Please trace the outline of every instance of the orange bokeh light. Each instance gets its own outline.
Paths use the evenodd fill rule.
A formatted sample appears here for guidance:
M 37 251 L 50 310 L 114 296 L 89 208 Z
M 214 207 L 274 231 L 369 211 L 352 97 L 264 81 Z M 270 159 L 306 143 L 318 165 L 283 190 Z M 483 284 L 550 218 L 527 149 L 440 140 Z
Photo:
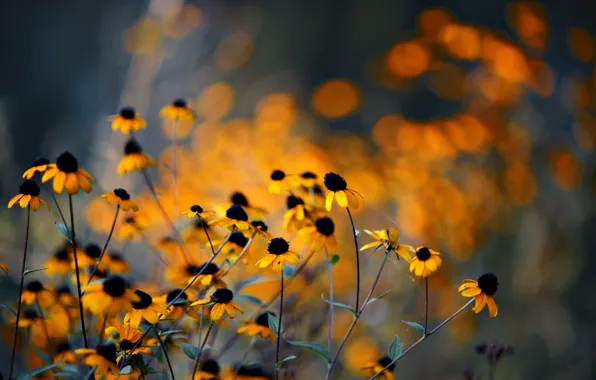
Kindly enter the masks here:
M 353 82 L 343 79 L 335 79 L 324 82 L 316 88 L 312 96 L 312 106 L 315 111 L 324 116 L 330 118 L 338 118 L 346 116 L 354 112 L 358 107 L 360 103 L 360 94 L 356 86 Z

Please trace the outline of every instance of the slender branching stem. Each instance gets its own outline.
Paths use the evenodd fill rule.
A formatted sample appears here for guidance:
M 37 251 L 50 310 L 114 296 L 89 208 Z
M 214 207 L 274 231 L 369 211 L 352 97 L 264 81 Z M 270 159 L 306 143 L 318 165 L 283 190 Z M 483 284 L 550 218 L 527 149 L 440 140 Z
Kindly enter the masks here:
M 88 344 L 86 332 L 84 312 L 82 298 L 82 297 L 79 268 L 77 251 L 76 238 L 74 219 L 74 213 L 72 200 L 72 196 L 73 195 L 69 194 L 69 206 L 71 226 L 71 241 L 73 249 L 73 253 L 75 265 L 75 269 L 77 288 L 78 301 L 80 317 L 82 332 L 84 343 L 85 348 L 88 348 Z
M 229 272 L 231 268 L 237 264 L 242 258 L 245 253 L 246 252 L 253 241 L 256 234 L 257 233 L 253 233 L 253 234 L 249 239 L 243 249 L 237 257 L 225 270 L 221 275 L 220 277 L 224 276 Z
M 172 187 L 173 195 L 174 215 L 177 215 L 178 211 L 178 184 L 177 161 L 177 132 L 179 120 L 177 119 L 173 121 L 173 126 L 172 149 L 172 174 L 173 180 Z
M 326 248 L 325 249 L 326 258 L 327 264 L 328 277 L 329 287 L 329 302 L 330 300 L 329 309 L 328 334 L 328 366 L 332 365 L 331 364 L 332 348 L 333 334 L 333 330 L 334 308 L 333 303 L 335 302 L 333 281 L 332 270 L 333 265 L 332 265 L 330 256 Z
M 360 272 L 359 251 L 358 238 L 355 226 L 352 215 L 350 211 L 349 207 L 345 207 L 349 217 L 352 229 L 355 249 L 356 269 L 357 273 L 356 280 L 356 300 L 354 308 L 357 311 L 359 307 L 360 282 Z
M 171 362 L 165 346 L 163 343 L 158 331 L 155 325 L 151 325 L 156 335 L 156 337 L 163 352 L 166 359 L 169 370 L 172 377 L 172 380 L 175 380 L 175 376 Z
M 208 228 L 207 223 L 206 221 L 199 219 L 202 221 L 202 225 L 206 236 L 208 240 L 213 256 L 215 254 L 215 250 L 212 241 L 208 232 Z
M 428 330 L 428 320 L 429 300 L 429 280 L 428 276 L 426 277 L 425 278 L 425 317 L 424 330 L 424 334 L 426 334 Z
M 277 363 L 279 362 L 280 348 L 281 337 L 282 327 L 283 305 L 284 295 L 284 274 L 283 267 L 281 271 L 280 282 L 280 297 L 279 314 L 277 330 L 276 334 L 277 336 L 276 347 L 275 372 L 275 376 L 276 380 L 278 380 L 279 376 L 279 372 L 277 369 Z
M 104 255 L 109 244 L 114 231 L 118 216 L 120 208 L 120 204 L 117 204 L 115 214 L 111 227 L 108 237 L 104 245 L 100 255 L 95 266 L 94 267 L 91 272 L 89 278 L 87 282 L 87 285 L 91 282 L 99 266 Z
M 191 379 L 194 379 L 196 372 L 197 372 L 200 361 L 203 351 L 208 339 L 210 334 L 213 329 L 215 321 L 212 321 L 209 326 L 205 335 L 205 337 L 202 342 L 199 339 L 197 357 L 195 361 L 195 363 Z
M 51 194 L 54 202 L 58 211 L 62 221 L 65 226 L 67 225 L 67 223 L 60 206 L 54 193 L 52 192 Z

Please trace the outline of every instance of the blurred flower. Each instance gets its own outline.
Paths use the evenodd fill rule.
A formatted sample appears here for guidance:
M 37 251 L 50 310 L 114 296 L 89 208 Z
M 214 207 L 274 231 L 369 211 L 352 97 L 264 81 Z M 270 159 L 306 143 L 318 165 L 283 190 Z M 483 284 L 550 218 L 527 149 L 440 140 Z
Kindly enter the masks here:
M 217 289 L 210 297 L 192 303 L 191 306 L 214 304 L 212 307 L 210 314 L 210 319 L 213 321 L 218 321 L 226 312 L 232 320 L 236 315 L 236 309 L 242 313 L 244 312 L 241 307 L 232 301 L 234 295 L 232 291 L 226 288 L 221 289 Z
M 200 206 L 196 204 L 191 206 L 188 210 L 181 213 L 180 215 L 186 215 L 190 218 L 197 217 L 201 219 L 207 219 L 215 214 L 215 212 L 211 211 L 206 211 Z
M 301 227 L 306 217 L 305 204 L 302 198 L 293 195 L 289 195 L 287 198 L 286 203 L 288 211 L 284 214 L 284 218 L 283 225 L 284 230 L 291 232 Z
M 103 194 L 101 198 L 105 198 L 107 202 L 111 205 L 117 203 L 123 211 L 131 211 L 135 212 L 138 211 L 138 207 L 134 201 L 130 199 L 130 195 L 125 189 L 119 188 L 111 192 Z
M 21 208 L 26 208 L 24 207 L 30 206 L 34 211 L 38 211 L 40 207 L 40 203 L 42 203 L 49 209 L 49 205 L 44 199 L 39 196 L 40 192 L 40 188 L 35 181 L 28 179 L 21 184 L 19 188 L 19 194 L 12 197 L 8 204 L 8 208 L 12 208 L 13 205 L 18 201 Z
M 213 244 L 215 245 L 216 239 L 218 238 L 215 232 L 209 225 L 209 223 L 203 219 L 196 218 L 191 225 L 186 228 L 183 232 L 183 239 L 186 244 L 192 244 L 209 245 L 207 235 L 205 232 L 205 228 Z
M 299 177 L 300 185 L 308 189 L 313 189 L 317 183 L 318 177 L 316 174 L 310 171 L 305 171 L 301 173 Z
M 132 309 L 128 311 L 124 318 L 124 323 L 129 324 L 133 328 L 137 328 L 144 319 L 149 323 L 153 325 L 157 323 L 160 315 L 166 314 L 166 305 L 155 301 L 150 295 L 140 290 L 135 290 L 134 293 L 138 299 L 132 301 Z
M 248 239 L 244 233 L 240 231 L 235 231 L 231 233 L 228 241 L 222 249 L 225 254 L 228 261 L 232 261 L 236 260 L 239 255 L 244 249 L 248 243 Z M 243 257 L 243 262 L 246 262 L 248 257 L 250 256 L 248 253 L 249 248 L 248 248 Z M 247 232 L 252 232 L 250 231 L 244 231 Z
M 146 227 L 145 225 L 138 222 L 138 219 L 133 216 L 129 216 L 124 219 L 123 223 L 119 226 L 118 236 L 120 240 L 135 240 L 141 237 L 141 233 Z
M 230 229 L 233 228 L 237 228 L 242 231 L 251 229 L 252 227 L 250 223 L 248 223 L 248 216 L 245 210 L 240 206 L 234 203 L 226 212 L 226 216 L 217 218 L 209 222 L 209 225 L 215 225 L 221 227 Z
M 156 164 L 155 160 L 150 156 L 143 152 L 142 148 L 138 142 L 133 138 L 128 140 L 125 146 L 124 152 L 125 154 L 123 158 L 119 162 L 117 170 L 118 174 L 122 175 L 134 171 L 139 171 L 143 170 L 148 167 Z
M 106 377 L 110 374 L 115 376 L 119 374 L 119 370 L 117 364 L 117 357 L 116 346 L 112 343 L 98 345 L 97 349 L 83 348 L 74 350 L 76 355 L 85 355 L 85 357 L 82 361 L 84 364 L 95 369 L 95 376 L 99 378 Z
M 410 262 L 410 272 L 415 273 L 416 276 L 423 277 L 428 277 L 432 273 L 436 271 L 442 264 L 442 260 L 440 257 L 441 254 L 438 252 L 423 246 L 421 246 L 416 248 L 416 251 Z
M 22 293 L 22 301 L 27 305 L 32 305 L 37 302 L 39 302 L 39 305 L 43 308 L 48 308 L 55 303 L 56 299 L 54 292 L 44 287 L 40 281 L 35 280 L 28 283 Z
M 80 269 L 85 269 L 94 267 L 98 264 L 98 260 L 101 255 L 102 249 L 100 246 L 94 243 L 88 243 L 84 250 L 78 248 L 76 254 L 77 252 L 78 264 Z M 107 259 L 104 257 L 100 263 L 98 269 L 105 271 L 107 268 Z M 74 260 L 71 264 L 74 270 Z
M 55 354 L 53 360 L 54 363 L 61 362 L 61 364 L 75 364 L 77 361 L 76 355 L 72 348 L 67 340 L 59 342 L 56 346 Z
M 257 363 L 253 363 L 247 364 L 238 363 L 230 367 L 226 368 L 224 375 L 222 377 L 223 380 L 266 380 L 271 379 L 271 375 L 268 372 L 262 365 Z
M 246 333 L 247 336 L 252 337 L 258 335 L 264 339 L 269 339 L 271 344 L 275 343 L 276 337 L 274 332 L 269 328 L 268 318 L 269 314 L 275 317 L 274 313 L 268 311 L 261 314 L 257 317 L 255 321 L 241 321 L 245 325 L 237 329 L 237 333 L 240 334 Z
M 129 135 L 131 132 L 135 132 L 142 129 L 146 127 L 146 121 L 137 113 L 136 113 L 134 108 L 130 107 L 125 107 L 120 110 L 118 115 L 112 116 L 112 131 L 120 131 L 124 135 Z
M 337 174 L 329 171 L 324 178 L 324 183 L 328 190 L 326 194 L 326 201 L 325 203 L 327 211 L 330 211 L 332 206 L 334 197 L 339 206 L 345 208 L 349 206 L 357 209 L 360 205 L 362 197 L 358 192 L 347 188 L 347 183 L 344 178 Z
M 71 254 L 67 251 L 66 247 L 62 247 L 56 251 L 52 257 L 45 262 L 46 272 L 49 276 L 50 275 L 58 274 L 62 276 L 66 276 L 71 270 Z
M 314 225 L 304 228 L 299 231 L 299 235 L 308 237 L 310 249 L 315 251 L 319 251 L 324 248 L 328 251 L 329 254 L 335 254 L 338 249 L 338 243 L 336 235 L 334 234 L 335 230 L 335 225 L 333 221 L 330 217 L 321 217 L 315 221 Z
M 120 313 L 122 311 L 127 311 L 131 309 L 133 300 L 137 298 L 124 279 L 118 276 L 113 276 L 98 283 L 93 283 L 88 285 L 83 296 L 83 305 L 95 315 L 103 315 L 107 313 L 110 316 Z
M 195 280 L 193 284 L 202 289 L 207 289 L 211 286 L 224 287 L 227 285 L 219 278 L 222 272 L 216 263 L 202 264 L 198 264 L 191 262 L 180 262 L 177 266 L 166 269 L 166 274 L 173 283 L 181 286 L 185 286 L 191 281 Z M 195 279 L 195 278 L 198 273 L 202 273 Z
M 49 161 L 48 159 L 42 157 L 38 157 L 35 161 L 32 166 L 23 173 L 22 178 L 29 180 L 34 176 L 36 172 L 42 173 L 46 171 L 50 162 Z
M 114 274 L 121 274 L 129 272 L 129 265 L 120 254 L 117 254 L 113 252 L 107 254 L 107 265 L 110 272 Z
M 110 326 L 105 329 L 105 335 L 116 344 L 119 350 L 119 355 L 121 358 L 124 354 L 129 355 L 139 354 L 153 355 L 153 352 L 151 348 L 147 346 L 148 340 L 140 344 L 136 347 L 134 347 L 143 336 L 144 331 L 130 325 L 125 322 L 123 325 L 114 326 Z M 117 361 L 121 360 L 117 357 Z
M 292 188 L 298 186 L 300 183 L 299 179 L 294 175 L 288 175 L 284 172 L 280 170 L 274 170 L 270 176 L 270 182 L 268 188 L 269 192 L 273 194 L 279 195 L 283 191 L 287 191 Z
M 81 189 L 88 193 L 93 189 L 90 181 L 96 181 L 88 172 L 83 169 L 79 168 L 77 159 L 69 152 L 67 151 L 61 154 L 57 159 L 55 164 L 48 164 L 48 168 L 42 178 L 42 183 L 45 183 L 53 178 L 53 189 L 57 194 L 61 194 L 65 188 L 70 195 L 78 194 L 80 188 Z
M 230 206 L 235 205 L 241 206 L 244 211 L 253 219 L 262 219 L 266 211 L 265 209 L 252 205 L 244 194 L 240 192 L 235 192 L 230 195 L 229 202 L 222 204 L 217 207 L 217 211 L 221 213 L 230 208 Z
M 475 304 L 473 311 L 477 314 L 481 312 L 487 304 L 488 306 L 490 319 L 498 316 L 498 307 L 493 297 L 498 288 L 498 279 L 496 275 L 492 273 L 486 273 L 479 277 L 477 281 L 469 279 L 463 280 L 463 284 L 458 289 L 464 297 L 475 297 Z
M 255 265 L 261 268 L 265 268 L 273 263 L 273 270 L 278 273 L 283 270 L 285 261 L 296 266 L 300 261 L 300 255 L 297 253 L 289 250 L 290 246 L 288 242 L 284 239 L 279 237 L 271 239 L 267 247 L 268 255 L 260 259 Z
M 171 306 L 168 307 L 165 314 L 164 313 L 164 318 L 168 318 L 174 321 L 178 320 L 185 313 L 189 307 L 188 301 L 189 297 L 188 292 L 182 292 L 182 293 Z M 156 302 L 164 303 L 168 306 L 178 295 L 183 289 L 174 289 L 160 297 L 155 298 Z M 197 320 L 198 315 L 194 309 L 190 309 L 188 312 L 189 316 L 193 317 Z
M 367 376 L 372 376 L 380 371 L 392 361 L 388 356 L 384 356 L 375 362 L 370 362 L 366 364 L 363 368 L 366 372 Z M 393 372 L 395 368 L 395 364 L 393 364 L 377 378 L 387 380 L 393 380 L 394 376 Z
M 220 367 L 216 360 L 209 359 L 202 363 L 198 372 L 194 376 L 192 380 L 219 380 Z
M 411 256 L 414 252 L 414 248 L 412 246 L 399 243 L 399 238 L 400 236 L 399 231 L 395 226 L 384 230 L 363 230 L 364 232 L 373 237 L 376 241 L 365 245 L 360 248 L 360 251 L 375 247 L 377 250 L 383 247 L 388 250 L 395 252 L 398 257 L 403 257 L 406 261 L 410 262 Z
M 178 99 L 169 105 L 162 108 L 160 112 L 160 117 L 174 121 L 179 120 L 186 120 L 193 121 L 195 117 L 194 116 L 194 112 L 189 108 L 187 103 L 185 99 Z

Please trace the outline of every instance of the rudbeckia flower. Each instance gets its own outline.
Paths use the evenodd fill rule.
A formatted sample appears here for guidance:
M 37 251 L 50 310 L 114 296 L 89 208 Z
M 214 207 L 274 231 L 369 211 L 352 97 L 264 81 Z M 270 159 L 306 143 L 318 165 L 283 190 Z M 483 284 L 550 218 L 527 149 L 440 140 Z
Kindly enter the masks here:
M 46 261 L 45 265 L 47 274 L 51 276 L 52 275 L 58 274 L 62 276 L 66 276 L 71 270 L 71 255 L 66 247 L 62 247 L 54 253 L 52 257 Z
M 88 243 L 84 250 L 77 249 L 77 253 L 78 263 L 80 269 L 84 269 L 93 268 L 97 263 L 102 251 L 102 248 L 98 245 L 94 243 Z M 107 267 L 107 261 L 104 256 L 102 260 L 98 269 L 105 271 Z M 74 261 L 71 266 L 74 270 Z
M 398 257 L 403 257 L 408 263 L 411 259 L 411 255 L 415 252 L 412 246 L 399 243 L 399 229 L 392 227 L 384 230 L 364 230 L 364 232 L 373 237 L 376 241 L 365 245 L 359 249 L 362 251 L 371 248 L 376 248 L 377 250 L 383 247 L 387 250 L 394 251 Z
M 144 331 L 126 323 L 122 325 L 114 326 L 110 326 L 105 329 L 105 336 L 109 339 L 116 343 L 119 353 L 117 357 L 117 362 L 124 354 L 129 355 L 141 354 L 153 355 L 153 351 L 144 342 L 133 349 L 133 348 L 143 336 Z
M 106 313 L 110 316 L 117 314 L 124 310 L 128 311 L 132 306 L 132 301 L 138 299 L 124 279 L 118 276 L 113 276 L 97 283 L 92 283 L 88 285 L 83 296 L 83 303 L 84 307 L 90 310 L 93 315 L 103 315 Z
M 108 375 L 113 375 L 115 376 L 119 374 L 119 369 L 117 365 L 117 357 L 116 346 L 112 343 L 99 345 L 96 349 L 84 348 L 75 350 L 75 354 L 80 355 L 85 355 L 85 357 L 82 361 L 82 363 L 90 367 L 95 368 L 95 374 L 96 378 L 108 377 Z
M 257 363 L 246 364 L 238 363 L 231 367 L 227 368 L 224 375 L 221 379 L 228 380 L 268 380 L 272 378 L 272 375 L 261 365 Z
M 174 321 L 178 320 L 186 311 L 189 307 L 188 301 L 189 297 L 188 292 L 184 292 L 177 298 L 176 298 L 180 293 L 183 289 L 175 289 L 162 296 L 155 299 L 157 302 L 164 303 L 169 305 L 175 298 L 176 300 L 173 305 L 169 306 L 166 311 L 163 317 L 170 319 Z M 198 314 L 192 308 L 187 314 L 196 318 L 198 318 Z
M 49 161 L 48 159 L 42 157 L 38 157 L 35 161 L 32 166 L 23 173 L 22 178 L 29 180 L 30 179 L 34 176 L 36 172 L 42 173 L 46 171 L 50 162 Z
M 64 341 L 59 342 L 56 346 L 55 354 L 53 360 L 54 363 L 61 362 L 61 364 L 74 364 L 78 361 L 75 353 L 67 340 L 62 340 Z
M 300 185 L 308 189 L 313 189 L 317 183 L 318 177 L 316 174 L 310 171 L 305 171 L 300 174 Z
M 174 121 L 179 120 L 187 120 L 192 121 L 195 119 L 193 110 L 189 108 L 185 99 L 177 99 L 169 105 L 162 108 L 160 112 L 160 117 L 166 119 Z
M 206 220 L 197 218 L 187 227 L 183 231 L 183 241 L 187 244 L 197 244 L 207 246 L 209 246 L 209 241 L 205 232 L 205 227 L 213 244 L 218 239 L 217 234 L 212 229 L 209 224 Z
M 268 319 L 268 315 L 271 315 L 275 317 L 274 313 L 268 311 L 259 315 L 255 321 L 241 321 L 245 325 L 237 329 L 237 333 L 240 334 L 246 333 L 247 336 L 252 337 L 258 335 L 264 339 L 269 339 L 271 344 L 275 343 L 276 337 L 274 332 L 269 328 Z
M 120 109 L 119 114 L 112 116 L 112 131 L 120 131 L 124 135 L 128 135 L 131 131 L 134 132 L 142 129 L 146 127 L 146 121 L 137 113 L 136 113 L 134 108 L 130 107 L 124 107 Z
M 270 240 L 267 250 L 268 251 L 268 255 L 259 260 L 255 265 L 261 268 L 265 268 L 273 263 L 273 270 L 276 272 L 282 272 L 285 262 L 294 265 L 300 264 L 300 255 L 297 253 L 289 250 L 290 246 L 286 240 L 278 237 Z
M 494 299 L 494 295 L 498 289 L 498 279 L 496 275 L 492 273 L 487 273 L 479 277 L 477 281 L 469 279 L 465 279 L 459 289 L 462 295 L 466 297 L 475 297 L 475 304 L 473 311 L 477 314 L 479 313 L 488 305 L 490 319 L 498 316 L 498 307 Z
M 29 282 L 23 291 L 22 296 L 22 301 L 27 305 L 32 305 L 36 302 L 39 302 L 39 305 L 43 308 L 48 308 L 55 303 L 56 299 L 54 292 L 48 289 L 46 289 L 40 281 L 36 280 Z
M 216 207 L 216 212 L 221 213 L 230 208 L 230 206 L 235 205 L 242 207 L 245 212 L 253 219 L 262 219 L 266 211 L 265 209 L 252 205 L 244 194 L 240 192 L 234 192 L 229 196 L 229 201 Z
M 117 170 L 118 174 L 122 175 L 130 172 L 143 170 L 150 166 L 157 164 L 154 159 L 143 151 L 139 143 L 134 138 L 130 138 L 126 144 L 124 151 L 125 155 L 119 162 Z
M 142 232 L 147 226 L 142 223 L 136 218 L 133 216 L 127 216 L 123 221 L 118 230 L 118 238 L 121 240 L 136 240 L 140 238 Z
M 108 268 L 111 273 L 118 274 L 129 273 L 129 265 L 120 254 L 118 254 L 113 252 L 106 255 L 108 259 L 107 262 Z
M 432 273 L 436 271 L 442 264 L 442 260 L 440 256 L 440 253 L 426 247 L 422 246 L 416 248 L 415 254 L 410 262 L 410 272 L 414 273 L 417 277 L 428 277 Z
M 26 308 L 21 311 L 21 316 L 19 319 L 19 323 L 18 328 L 26 328 L 35 326 L 42 327 L 43 321 L 37 310 L 34 308 Z M 16 323 L 16 317 L 11 317 L 11 323 Z
M 231 319 L 235 318 L 237 310 L 243 313 L 243 309 L 238 305 L 232 301 L 234 296 L 233 292 L 226 288 L 218 289 L 209 297 L 192 303 L 191 306 L 195 306 L 213 304 L 210 314 L 210 319 L 213 321 L 218 321 L 226 312 Z
M 335 254 L 338 249 L 338 243 L 336 235 L 334 234 L 335 230 L 335 226 L 333 220 L 328 217 L 321 217 L 316 220 L 313 226 L 303 228 L 299 231 L 299 235 L 309 237 L 310 243 L 310 249 L 314 251 L 319 251 L 324 248 L 326 248 L 329 254 Z
M 214 263 L 196 265 L 196 264 L 183 262 L 179 266 L 172 268 L 168 268 L 166 274 L 172 282 L 181 286 L 185 286 L 196 277 L 197 273 L 201 273 L 194 282 L 193 285 L 195 285 L 202 289 L 206 289 L 213 285 L 220 287 L 226 287 L 225 283 L 219 279 L 219 276 L 222 272 L 218 266 Z
M 251 229 L 252 227 L 248 220 L 248 216 L 245 210 L 240 206 L 235 204 L 230 207 L 226 212 L 226 216 L 224 217 L 217 218 L 209 222 L 209 225 L 215 225 L 221 227 L 230 229 L 234 227 L 242 231 Z
M 130 195 L 125 189 L 119 188 L 111 192 L 103 194 L 101 198 L 105 198 L 107 202 L 111 205 L 117 203 L 123 211 L 130 211 L 134 212 L 138 211 L 138 207 L 135 202 L 131 199 Z
M 269 192 L 273 194 L 279 195 L 283 191 L 287 191 L 292 188 L 297 186 L 301 183 L 296 176 L 291 174 L 289 175 L 284 172 L 280 170 L 274 170 L 270 176 L 270 182 L 268 188 Z
M 380 371 L 392 361 L 388 356 L 384 356 L 377 361 L 368 363 L 362 368 L 366 373 L 367 376 L 373 376 Z M 382 373 L 382 374 L 378 376 L 379 379 L 388 380 L 394 380 L 394 374 L 393 372 L 395 368 L 395 363 Z
M 39 196 L 40 192 L 40 189 L 36 182 L 32 180 L 26 180 L 19 186 L 19 194 L 12 197 L 8 204 L 8 208 L 12 208 L 15 203 L 19 202 L 19 206 L 22 208 L 27 208 L 25 207 L 30 206 L 34 211 L 38 211 L 40 207 L 40 203 L 44 204 L 49 210 L 49 205 L 44 199 Z
M 181 215 L 186 215 L 190 218 L 199 217 L 197 218 L 203 219 L 207 219 L 215 215 L 215 212 L 211 211 L 206 211 L 200 206 L 196 204 L 190 207 L 189 210 L 182 212 Z
M 257 220 L 255 220 L 250 223 L 253 228 L 254 233 L 259 236 L 263 237 L 269 240 L 271 239 L 271 235 L 266 231 L 268 231 L 268 227 L 263 221 Z
M 166 314 L 166 305 L 155 301 L 150 295 L 140 290 L 135 290 L 134 292 L 138 299 L 132 301 L 132 309 L 124 316 L 124 323 L 129 324 L 133 328 L 137 328 L 144 319 L 150 324 L 155 325 L 159 320 L 159 316 Z
M 248 239 L 243 232 L 239 231 L 232 232 L 228 241 L 224 247 L 222 253 L 225 253 L 226 258 L 230 261 L 234 261 L 238 256 L 244 249 L 248 243 Z M 244 256 L 245 261 L 249 256 L 247 251 Z
M 347 188 L 347 183 L 344 178 L 337 174 L 329 171 L 324 178 L 324 183 L 328 190 L 326 194 L 326 201 L 325 203 L 327 211 L 330 211 L 332 206 L 334 197 L 339 206 L 345 208 L 349 206 L 357 209 L 360 205 L 363 197 L 357 192 Z
M 77 159 L 69 152 L 63 152 L 57 159 L 55 164 L 49 164 L 47 169 L 42 178 L 42 184 L 52 179 L 53 179 L 53 189 L 57 194 L 61 194 L 65 188 L 70 195 L 77 194 L 80 188 L 81 189 L 88 193 L 93 189 L 90 181 L 96 181 L 87 171 L 79 168 Z
M 56 290 L 57 302 L 61 305 L 66 309 L 76 308 L 78 305 L 78 301 L 76 297 L 72 292 L 68 284 L 64 284 L 57 287 Z M 78 307 L 77 310 L 78 313 Z
M 284 230 L 291 232 L 295 230 L 301 226 L 304 222 L 308 213 L 305 209 L 305 204 L 302 198 L 293 195 L 289 195 L 286 200 L 286 204 L 288 211 L 284 214 L 284 218 L 283 225 Z
M 220 368 L 219 364 L 214 360 L 210 359 L 205 361 L 205 362 L 201 364 L 200 369 L 194 376 L 192 380 L 219 380 Z
M 79 274 L 81 285 L 81 291 L 84 292 L 88 283 L 90 282 L 91 274 L 91 270 Z M 103 280 L 109 277 L 108 272 L 100 269 L 96 269 L 92 279 L 95 282 Z M 76 274 L 71 275 L 71 283 L 74 287 L 77 285 Z

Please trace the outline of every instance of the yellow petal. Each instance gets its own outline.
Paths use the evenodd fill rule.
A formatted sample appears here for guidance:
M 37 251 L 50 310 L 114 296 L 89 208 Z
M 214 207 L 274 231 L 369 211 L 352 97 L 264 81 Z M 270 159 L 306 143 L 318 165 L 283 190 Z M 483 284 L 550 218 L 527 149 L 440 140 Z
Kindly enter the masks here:
M 498 314 L 498 307 L 493 297 L 491 296 L 486 296 L 488 308 L 489 310 L 489 317 L 492 318 L 496 317 Z
M 13 205 L 22 197 L 23 197 L 23 194 L 18 194 L 11 198 L 11 199 L 8 204 L 8 208 L 12 208 Z
M 462 296 L 467 297 L 474 297 L 481 293 L 482 292 L 480 288 L 478 287 L 474 287 L 472 288 L 466 289 L 461 292 Z
M 347 198 L 346 193 L 345 191 L 339 191 L 335 193 L 335 198 L 339 206 L 342 207 L 346 208 L 348 206 L 348 202 Z
M 66 173 L 58 171 L 54 178 L 53 184 L 53 188 L 54 190 L 57 194 L 61 194 L 63 192 L 66 179 Z M 49 173 L 49 171 L 45 173 Z
M 477 314 L 481 312 L 486 305 L 487 303 L 487 297 L 484 293 L 478 294 L 480 295 L 475 296 L 475 305 L 473 309 L 473 311 Z
M 333 201 L 335 194 L 334 192 L 328 190 L 326 194 L 326 201 L 325 206 L 326 204 L 326 210 L 329 211 L 331 210 Z

